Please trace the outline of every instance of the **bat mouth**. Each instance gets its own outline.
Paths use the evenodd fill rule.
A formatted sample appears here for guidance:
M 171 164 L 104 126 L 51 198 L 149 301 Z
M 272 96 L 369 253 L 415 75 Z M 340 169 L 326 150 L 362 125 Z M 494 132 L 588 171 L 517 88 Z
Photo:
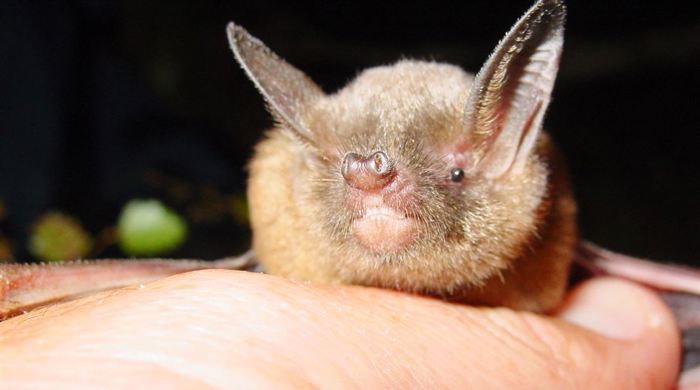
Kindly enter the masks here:
M 360 217 L 355 220 L 352 225 L 352 232 L 354 236 L 362 246 L 371 251 L 377 253 L 393 253 L 402 250 L 411 244 L 414 240 L 418 232 L 416 221 L 400 212 L 390 207 L 384 206 L 367 207 Z

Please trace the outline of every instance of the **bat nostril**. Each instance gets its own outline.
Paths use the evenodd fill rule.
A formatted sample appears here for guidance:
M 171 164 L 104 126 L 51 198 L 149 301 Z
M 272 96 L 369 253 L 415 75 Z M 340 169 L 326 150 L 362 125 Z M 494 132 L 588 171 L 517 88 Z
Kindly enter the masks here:
M 355 172 L 359 169 L 359 165 L 361 164 L 362 156 L 356 153 L 347 153 L 344 158 L 341 167 L 341 172 L 344 178 L 347 180 L 352 176 L 356 174 Z
M 380 175 L 384 175 L 389 174 L 392 169 L 392 167 L 388 157 L 387 158 L 386 154 L 380 151 L 373 154 L 372 159 L 371 157 L 372 163 L 372 167 L 375 172 Z
M 368 157 L 352 152 L 345 155 L 341 167 L 341 173 L 348 185 L 355 188 L 366 191 L 377 191 L 391 183 L 395 176 L 395 170 L 393 165 L 389 158 L 385 153 L 380 151 L 374 153 Z

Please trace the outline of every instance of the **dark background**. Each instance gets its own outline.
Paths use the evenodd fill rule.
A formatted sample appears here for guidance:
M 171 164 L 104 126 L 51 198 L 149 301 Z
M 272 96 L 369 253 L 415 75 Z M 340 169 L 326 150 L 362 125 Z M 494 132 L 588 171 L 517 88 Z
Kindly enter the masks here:
M 189 242 L 174 255 L 211 258 L 237 253 L 248 246 L 249 232 L 223 212 L 192 213 L 210 200 L 244 192 L 246 163 L 256 140 L 271 122 L 260 97 L 232 59 L 223 28 L 233 19 L 317 81 L 328 92 L 337 90 L 363 68 L 392 62 L 402 56 L 451 62 L 475 72 L 504 33 L 530 5 L 531 1 L 385 2 L 343 1 L 338 2 L 228 1 L 5 1 L 0 6 L 0 197 L 6 206 L 0 230 L 11 241 L 17 257 L 25 258 L 26 233 L 38 216 L 48 210 L 61 210 L 76 217 L 93 233 L 114 222 L 124 202 L 136 197 L 157 197 L 194 220 Z M 639 256 L 698 264 L 700 217 L 697 156 L 700 115 L 700 11 L 695 2 L 623 1 L 570 1 L 564 54 L 552 104 L 544 123 L 569 159 L 580 207 L 580 223 L 583 236 L 612 249 Z

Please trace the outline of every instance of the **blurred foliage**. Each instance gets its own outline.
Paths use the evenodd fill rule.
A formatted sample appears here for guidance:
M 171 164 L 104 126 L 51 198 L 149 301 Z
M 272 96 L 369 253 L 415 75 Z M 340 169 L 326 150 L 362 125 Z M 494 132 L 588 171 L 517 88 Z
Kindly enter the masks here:
M 183 218 L 174 211 L 164 206 L 159 200 L 131 200 L 122 210 L 118 223 L 118 241 L 121 248 L 126 254 L 148 256 L 159 255 L 175 249 L 184 243 L 187 231 L 187 226 Z
M 229 211 L 235 222 L 241 225 L 245 226 L 249 225 L 249 214 L 247 198 L 244 193 L 240 193 L 229 196 Z
M 41 215 L 33 224 L 27 239 L 26 249 L 35 260 L 49 262 L 73 260 L 86 257 L 97 258 L 123 255 L 149 257 L 161 256 L 180 249 L 191 235 L 191 248 L 201 248 L 202 235 L 216 237 L 212 230 L 235 229 L 247 229 L 249 222 L 247 200 L 244 192 L 226 193 L 213 185 L 193 183 L 179 177 L 169 175 L 157 169 L 150 169 L 144 173 L 144 183 L 180 212 L 165 206 L 162 200 L 150 199 L 146 200 L 134 199 L 124 205 L 115 223 L 101 226 L 91 234 L 83 225 L 83 221 L 64 212 L 52 211 Z M 0 262 L 14 260 L 18 255 L 12 251 L 22 242 L 22 237 L 5 229 L 7 210 L 4 200 L 0 199 Z M 223 251 L 236 251 L 242 248 L 227 249 L 224 245 Z M 178 251 L 175 256 L 183 256 Z
M 226 194 L 213 185 L 191 183 L 183 179 L 168 175 L 159 170 L 151 169 L 144 174 L 144 180 L 151 188 L 159 190 L 174 202 L 180 204 L 186 204 L 184 213 L 188 221 L 194 224 L 200 224 L 219 223 L 229 215 L 238 226 L 249 226 L 248 209 L 246 196 L 244 192 Z
M 48 262 L 79 259 L 87 255 L 92 247 L 93 241 L 90 235 L 75 218 L 63 214 L 59 212 L 49 212 L 40 217 L 32 229 L 29 240 L 29 250 L 31 254 L 40 260 Z

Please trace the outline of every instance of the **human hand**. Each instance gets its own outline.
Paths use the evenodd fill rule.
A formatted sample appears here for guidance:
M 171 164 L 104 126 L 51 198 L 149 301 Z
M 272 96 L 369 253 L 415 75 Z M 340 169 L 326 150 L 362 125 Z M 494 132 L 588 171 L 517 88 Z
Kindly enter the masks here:
M 1 387 L 114 388 L 141 386 L 172 388 L 330 387 L 395 388 L 615 388 L 653 389 L 672 388 L 677 378 L 680 355 L 679 336 L 669 311 L 651 291 L 616 279 L 595 279 L 574 290 L 554 318 L 502 309 L 476 308 L 385 290 L 348 286 L 315 286 L 266 275 L 232 271 L 212 270 L 182 274 L 139 287 L 110 291 L 32 312 L 0 323 L 0 383 Z

